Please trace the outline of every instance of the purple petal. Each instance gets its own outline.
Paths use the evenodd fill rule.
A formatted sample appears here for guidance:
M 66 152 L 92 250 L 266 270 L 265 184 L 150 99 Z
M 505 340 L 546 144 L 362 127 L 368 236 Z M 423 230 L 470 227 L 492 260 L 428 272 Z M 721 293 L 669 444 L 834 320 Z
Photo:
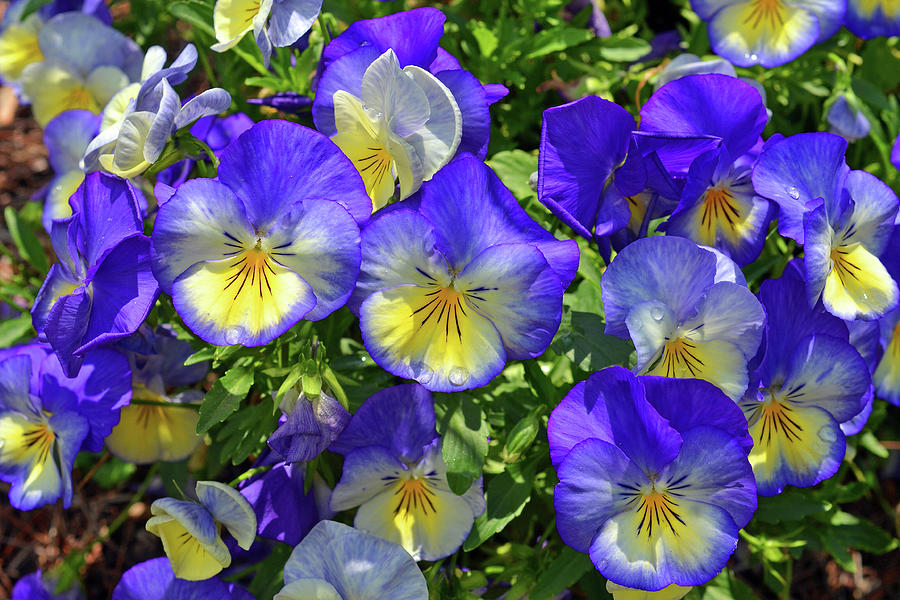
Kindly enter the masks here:
M 359 224 L 364 223 L 371 213 L 371 201 L 354 166 L 338 147 L 321 134 L 296 124 L 278 120 L 269 120 L 256 124 L 231 143 L 222 153 L 218 174 L 221 182 L 231 188 L 244 204 L 251 221 L 260 230 L 268 230 L 287 208 L 299 200 L 313 198 L 333 200 L 345 208 Z
M 66 377 L 59 362 L 54 355 L 47 356 L 41 367 L 42 386 L 41 393 L 45 410 L 52 412 L 63 410 L 73 410 L 86 418 L 89 424 L 88 435 L 82 448 L 91 452 L 101 451 L 105 438 L 119 421 L 119 409 L 129 404 L 131 397 L 131 371 L 126 358 L 116 351 L 101 348 L 87 354 L 81 368 L 73 379 Z
M 460 109 L 462 116 L 462 137 L 456 153 L 468 152 L 483 160 L 487 154 L 490 137 L 490 122 L 489 103 L 485 91 L 479 80 L 466 70 L 447 70 L 439 73 L 437 77 L 451 92 Z
M 536 246 L 544 255 L 548 263 L 566 288 L 572 280 L 578 264 L 577 246 L 571 241 L 558 241 L 527 214 L 492 170 L 471 155 L 464 155 L 447 165 L 423 186 L 419 194 L 421 214 L 433 224 L 438 247 L 453 267 L 462 268 L 488 247 L 504 243 L 527 243 Z
M 844 158 L 847 142 L 841 137 L 826 133 L 806 133 L 792 136 L 765 146 L 752 173 L 753 187 L 760 195 L 776 202 L 780 207 L 778 223 L 778 232 L 799 242 L 804 243 L 803 218 L 806 213 L 820 204 L 824 198 L 826 203 L 839 198 L 842 184 L 848 170 Z
M 338 440 L 332 445 L 331 450 L 345 455 L 355 449 L 370 446 L 381 446 L 390 450 L 396 456 L 407 462 L 413 462 L 420 459 L 424 448 L 436 438 L 434 406 L 431 393 L 418 384 L 403 384 L 380 391 L 370 397 L 353 416 Z
M 737 157 L 743 154 L 753 146 L 766 124 L 767 116 L 762 100 L 754 87 L 733 77 L 716 74 L 702 74 L 683 77 L 661 87 L 641 108 L 641 131 L 675 132 L 685 134 L 720 136 L 731 156 Z
M 613 103 L 594 96 L 589 96 L 583 99 L 544 111 L 539 161 L 538 197 L 555 215 L 585 238 L 590 239 L 593 233 L 595 220 L 604 186 L 616 167 L 623 162 L 628 150 L 631 132 L 635 127 L 634 119 L 624 109 Z
M 319 516 L 312 490 L 308 493 L 304 493 L 304 470 L 302 465 L 285 463 L 278 463 L 271 470 L 241 483 L 239 487 L 240 492 L 253 508 L 257 518 L 259 536 L 265 538 L 283 542 L 293 546 L 300 542 L 319 520 Z
M 85 263 L 90 266 L 97 265 L 106 253 L 126 238 L 136 233 L 144 233 L 140 215 L 138 194 L 130 182 L 101 172 L 88 174 L 83 184 L 71 197 L 70 203 L 80 225 L 78 244 Z
M 110 343 L 134 333 L 147 317 L 154 305 L 159 294 L 159 286 L 151 271 L 150 256 L 150 239 L 143 235 L 137 235 L 123 241 L 110 251 L 97 269 L 91 282 L 93 298 L 89 323 L 81 345 L 76 352 L 81 354 L 99 346 Z
M 375 47 L 378 56 L 390 48 L 394 50 L 399 60 L 401 68 L 410 65 L 416 65 L 427 69 L 434 61 L 437 55 L 439 40 L 443 34 L 446 17 L 439 9 L 425 7 L 414 9 L 379 18 L 355 21 L 325 48 L 322 55 L 323 67 L 327 69 L 337 59 L 364 45 Z

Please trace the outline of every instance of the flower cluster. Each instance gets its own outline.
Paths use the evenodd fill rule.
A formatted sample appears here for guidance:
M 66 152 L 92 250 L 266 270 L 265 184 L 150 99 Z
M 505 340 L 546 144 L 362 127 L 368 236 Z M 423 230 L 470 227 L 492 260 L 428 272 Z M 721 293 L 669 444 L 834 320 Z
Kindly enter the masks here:
M 860 97 L 876 95 L 845 72 L 823 111 L 820 132 L 773 131 L 787 95 L 758 73 L 792 60 L 845 25 L 862 38 L 900 33 L 898 3 L 855 0 L 691 0 L 719 59 L 683 54 L 641 75 L 634 108 L 554 80 L 572 101 L 544 109 L 535 153 L 506 149 L 486 163 L 492 132 L 508 142 L 509 128 L 492 123 L 491 106 L 510 94 L 505 84 L 485 84 L 440 44 L 469 26 L 435 8 L 419 8 L 352 22 L 320 0 L 228 0 L 172 4 L 171 12 L 196 27 L 172 62 L 162 46 L 142 47 L 115 28 L 103 2 L 15 1 L 0 22 L 0 77 L 15 88 L 41 126 L 53 177 L 37 195 L 44 212 L 19 221 L 8 208 L 11 237 L 44 279 L 21 320 L 28 332 L 0 328 L 0 339 L 23 342 L 0 350 L 0 480 L 12 506 L 23 512 L 58 502 L 69 509 L 108 460 L 147 477 L 128 509 L 149 492 L 145 529 L 163 556 L 129 564 L 111 593 L 113 600 L 308 600 L 554 597 L 586 570 L 616 598 L 677 599 L 720 575 L 768 497 L 820 484 L 838 473 L 870 417 L 900 403 L 900 202 L 884 169 L 900 163 L 900 137 L 877 169 L 860 162 L 847 144 L 884 131 Z M 622 52 L 597 2 L 574 2 L 546 23 L 527 18 L 534 37 L 498 51 L 503 33 L 472 24 L 458 49 L 496 76 L 501 52 L 533 61 L 557 45 Z M 68 570 L 38 571 L 18 580 L 12 598 L 83 598 Z M 526 537 L 506 529 L 477 573 L 469 554 L 518 518 L 532 520 Z M 41 270 L 41 243 L 22 233 L 30 220 L 45 229 L 56 263 Z M 590 24 L 558 40 L 535 31 L 558 20 Z M 76 458 L 92 470 L 75 486 Z M 209 80 L 229 89 L 196 83 L 198 61 Z M 251 86 L 264 87 L 275 96 L 246 98 Z M 509 77 L 521 97 L 531 83 Z M 815 514 L 833 510 L 819 498 Z

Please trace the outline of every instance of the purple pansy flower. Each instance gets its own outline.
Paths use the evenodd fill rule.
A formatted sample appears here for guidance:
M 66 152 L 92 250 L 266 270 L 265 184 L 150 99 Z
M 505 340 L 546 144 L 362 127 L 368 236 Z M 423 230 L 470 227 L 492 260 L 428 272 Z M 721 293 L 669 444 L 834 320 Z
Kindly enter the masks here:
M 751 263 L 760 253 L 774 209 L 769 201 L 756 195 L 750 179 L 752 160 L 746 156 L 757 143 L 767 120 L 765 107 L 756 88 L 733 77 L 717 74 L 700 74 L 682 77 L 660 88 L 641 108 L 641 131 L 661 133 L 667 132 L 685 135 L 707 135 L 721 138 L 721 145 L 700 155 L 691 163 L 679 202 L 667 222 L 659 228 L 669 234 L 688 238 L 700 244 L 716 248 L 728 255 L 740 265 Z
M 217 52 L 223 52 L 233 47 L 248 33 L 252 31 L 256 42 L 262 54 L 264 64 L 268 67 L 273 47 L 286 47 L 294 44 L 309 31 L 319 14 L 323 0 L 217 0 L 213 12 L 214 31 L 217 42 L 210 48 Z
M 134 402 L 122 410 L 120 422 L 106 439 L 107 448 L 120 459 L 140 464 L 148 464 L 160 461 L 178 461 L 190 456 L 203 440 L 196 432 L 199 415 L 194 407 L 178 406 L 185 403 L 200 404 L 204 393 L 196 388 L 169 395 L 169 388 L 196 384 L 206 376 L 209 366 L 207 361 L 185 366 L 184 361 L 195 352 L 189 343 L 177 339 L 170 327 L 159 326 L 155 332 L 145 325 L 135 335 L 119 342 L 121 348 L 136 347 L 137 351 L 126 351 L 133 374 L 133 399 L 148 403 Z
M 417 560 L 437 560 L 456 551 L 468 535 L 475 519 L 485 508 L 481 477 L 477 479 L 463 495 L 456 495 L 449 487 L 446 474 L 447 468 L 441 453 L 441 438 L 435 430 L 434 406 L 431 394 L 419 384 L 405 384 L 380 391 L 364 402 L 332 449 L 345 455 L 343 473 L 331 496 L 331 509 L 339 511 L 359 506 L 354 523 L 357 528 L 399 544 Z
M 898 304 L 898 287 L 882 261 L 894 259 L 883 255 L 898 211 L 898 198 L 891 189 L 875 176 L 863 171 L 849 169 L 845 162 L 846 140 L 830 133 L 807 133 L 791 136 L 766 146 L 753 169 L 752 179 L 755 190 L 779 204 L 779 232 L 804 245 L 804 262 L 808 303 L 812 308 L 821 298 L 828 312 L 848 321 L 856 319 L 873 320 L 882 316 Z
M 217 179 L 193 179 L 180 186 L 170 200 L 160 208 L 152 236 L 153 271 L 163 290 L 172 295 L 175 307 L 187 326 L 207 342 L 218 345 L 260 346 L 281 335 L 301 319 L 320 320 L 345 304 L 355 284 L 360 258 L 358 224 L 368 219 L 371 203 L 353 166 L 334 144 L 319 133 L 286 121 L 270 120 L 255 124 L 221 152 Z
M 748 385 L 747 363 L 756 354 L 763 331 L 765 314 L 759 302 L 747 288 L 741 272 L 729 258 L 685 239 L 673 236 L 654 236 L 635 241 L 614 258 L 601 279 L 607 333 L 632 340 L 637 351 L 636 372 L 678 378 L 700 378 L 715 384 L 735 401 L 742 396 Z
M 455 391 L 485 385 L 502 370 L 507 360 L 534 358 L 544 352 L 560 324 L 563 291 L 574 278 L 579 256 L 574 240 L 559 241 L 531 219 L 491 169 L 471 155 L 456 159 L 425 184 L 417 196 L 375 216 L 362 235 L 363 260 L 357 287 L 349 304 L 359 315 L 363 340 L 374 361 L 397 376 L 414 379 L 432 391 Z
M 889 37 L 900 36 L 900 7 L 897 3 L 890 0 L 847 0 L 847 8 L 844 23 L 853 34 L 861 38 L 867 39 L 875 37 Z
M 740 404 L 746 416 L 754 444 L 750 457 L 760 495 L 779 494 L 787 484 L 804 487 L 813 485 L 835 474 L 844 457 L 845 441 L 840 424 L 850 421 L 864 409 L 871 382 L 867 363 L 850 343 L 847 326 L 839 319 L 827 313 L 821 304 L 812 309 L 805 302 L 804 282 L 799 277 L 785 276 L 780 279 L 763 282 L 759 296 L 768 316 L 764 345 L 760 353 L 762 360 L 752 377 L 753 383 Z
M 34 327 L 53 347 L 67 374 L 75 376 L 86 352 L 133 334 L 148 315 L 160 291 L 150 269 L 150 240 L 144 235 L 138 202 L 138 194 L 128 181 L 95 172 L 87 177 L 70 199 L 73 216 L 54 222 L 51 231 L 51 243 L 60 262 L 52 266 L 35 300 L 32 313 Z
M 128 404 L 131 397 L 131 376 L 125 356 L 108 349 L 97 349 L 87 354 L 79 372 L 72 379 L 66 376 L 58 359 L 42 344 L 11 349 L 0 355 L 0 479 L 12 484 L 9 493 L 10 503 L 21 510 L 28 510 L 62 499 L 65 508 L 71 504 L 73 494 L 71 472 L 76 454 L 81 449 L 94 452 L 102 449 L 104 439 L 119 419 L 119 409 Z
M 675 380 L 657 377 L 636 377 L 622 367 L 610 367 L 577 384 L 554 410 L 547 425 L 551 456 L 559 478 L 554 495 L 558 531 L 565 544 L 587 554 L 604 577 L 619 585 L 653 592 L 675 584 L 682 586 L 700 585 L 715 577 L 738 545 L 738 531 L 748 523 L 756 508 L 756 488 L 747 453 L 752 445 L 740 409 L 714 386 L 699 380 Z

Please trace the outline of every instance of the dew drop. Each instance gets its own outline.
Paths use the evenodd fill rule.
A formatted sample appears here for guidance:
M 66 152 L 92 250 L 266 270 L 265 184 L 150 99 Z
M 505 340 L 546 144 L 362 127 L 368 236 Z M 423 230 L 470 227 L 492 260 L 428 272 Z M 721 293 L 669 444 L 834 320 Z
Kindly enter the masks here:
M 787 188 L 787 192 L 790 197 L 795 200 L 799 199 L 800 195 L 800 192 L 798 188 L 794 186 L 789 186 L 791 187 Z
M 243 327 L 239 326 L 235 326 L 227 329 L 225 335 L 225 340 L 227 344 L 232 345 L 239 344 L 246 336 L 246 331 Z
M 754 54 L 750 54 L 748 58 L 754 63 L 758 61 L 758 55 Z
M 421 385 L 426 385 L 432 381 L 434 375 L 434 371 L 430 367 L 424 366 L 418 373 L 415 378 Z
M 470 375 L 468 370 L 462 367 L 457 366 L 451 369 L 448 376 L 449 380 L 451 384 L 456 386 L 460 386 L 464 385 L 469 378 Z
M 660 321 L 664 318 L 664 313 L 662 309 L 658 307 L 653 307 L 650 311 L 651 317 L 656 321 Z
M 868 294 L 864 293 L 862 295 L 862 300 L 867 301 L 869 298 Z
M 822 440 L 828 443 L 834 443 L 837 439 L 837 435 L 835 431 L 827 426 L 824 426 L 818 430 L 818 437 Z

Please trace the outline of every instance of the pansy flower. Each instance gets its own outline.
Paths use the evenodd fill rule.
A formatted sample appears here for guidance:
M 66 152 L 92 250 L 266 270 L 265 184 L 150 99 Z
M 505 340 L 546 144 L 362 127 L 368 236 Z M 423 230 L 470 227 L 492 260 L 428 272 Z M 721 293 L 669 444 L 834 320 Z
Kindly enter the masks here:
M 139 563 L 126 571 L 113 591 L 112 600 L 254 600 L 253 596 L 237 585 L 214 577 L 200 581 L 191 581 L 179 578 L 174 573 L 170 563 L 166 558 L 157 558 Z
M 38 43 L 43 59 L 25 66 L 20 77 L 23 93 L 31 102 L 35 119 L 42 125 L 46 125 L 53 117 L 67 110 L 84 109 L 97 114 L 118 91 L 139 78 L 143 54 L 135 42 L 92 16 L 78 12 L 66 12 L 53 17 L 39 30 Z
M 741 398 L 748 384 L 747 363 L 756 354 L 763 331 L 765 314 L 759 302 L 747 288 L 740 271 L 730 259 L 679 237 L 654 236 L 636 241 L 624 249 L 614 258 L 601 279 L 607 334 L 633 340 L 637 353 L 636 372 L 679 378 L 698 378 L 712 382 L 734 400 Z
M 120 459 L 140 464 L 147 464 L 159 461 L 178 461 L 190 456 L 204 439 L 195 432 L 199 416 L 194 407 L 178 407 L 183 403 L 200 403 L 204 392 L 194 389 L 169 395 L 168 388 L 195 384 L 206 376 L 209 364 L 205 362 L 184 366 L 184 361 L 195 352 L 188 343 L 177 339 L 171 329 L 161 326 L 154 332 L 145 326 L 135 335 L 145 339 L 148 348 L 141 348 L 139 352 L 129 351 L 128 356 L 132 371 L 133 399 L 147 403 L 133 403 L 122 409 L 120 422 L 106 439 L 107 448 Z
M 66 376 L 57 358 L 44 345 L 33 345 L 9 350 L 0 355 L 0 480 L 10 483 L 9 498 L 12 505 L 21 510 L 28 510 L 62 499 L 65 508 L 71 504 L 73 492 L 71 472 L 75 457 L 79 449 L 95 452 L 102 449 L 104 439 L 118 420 L 120 408 L 128 404 L 131 396 L 130 373 L 126 358 L 113 350 L 98 349 L 88 353 L 79 372 L 72 379 Z
M 262 54 L 264 64 L 268 67 L 273 47 L 282 47 L 291 46 L 309 31 L 319 14 L 323 0 L 216 0 L 213 12 L 213 21 L 214 31 L 217 42 L 210 48 L 217 52 L 224 52 L 238 44 L 244 35 L 252 31 L 255 40 Z
M 332 492 L 330 507 L 337 511 L 358 507 L 354 523 L 357 528 L 400 545 L 417 560 L 437 560 L 456 551 L 468 535 L 475 519 L 485 508 L 481 479 L 476 480 L 464 494 L 456 495 L 449 487 L 446 474 L 447 467 L 441 453 L 441 438 L 435 430 L 434 404 L 430 392 L 416 384 L 405 384 L 380 391 L 364 402 L 332 449 L 345 455 L 342 477 Z
M 898 288 L 880 258 L 890 237 L 898 210 L 898 200 L 893 191 L 876 177 L 864 171 L 850 171 L 843 159 L 847 141 L 830 133 L 808 133 L 791 136 L 766 147 L 753 170 L 752 179 L 755 190 L 779 204 L 779 232 L 804 245 L 804 262 L 809 306 L 814 306 L 820 298 L 829 312 L 845 320 L 878 318 L 898 304 Z
M 700 244 L 717 248 L 741 265 L 749 264 L 759 255 L 774 209 L 769 201 L 756 195 L 751 182 L 751 160 L 746 155 L 758 141 L 767 120 L 766 108 L 755 88 L 733 77 L 717 74 L 702 74 L 683 77 L 660 88 L 641 108 L 641 130 L 649 132 L 668 132 L 689 135 L 710 135 L 722 139 L 719 146 L 702 154 L 691 163 L 679 202 L 669 218 L 660 228 L 670 234 L 688 238 Z
M 861 38 L 867 39 L 875 37 L 892 37 L 900 35 L 900 5 L 894 0 L 847 0 L 847 8 L 844 23 L 853 34 Z
M 22 16 L 30 4 L 27 0 L 12 0 L 7 5 L 0 24 L 0 83 L 15 85 L 23 69 L 29 64 L 42 61 L 43 57 L 39 43 L 38 34 L 45 21 L 60 13 L 76 11 L 91 15 L 106 25 L 111 25 L 111 16 L 105 2 L 101 0 L 53 0 L 43 4 L 23 20 Z
M 90 143 L 86 151 L 83 164 L 86 171 L 101 169 L 129 179 L 142 173 L 160 157 L 169 139 L 175 132 L 202 117 L 216 114 L 227 109 L 231 102 L 229 93 L 220 88 L 207 89 L 183 104 L 171 85 L 182 82 L 197 61 L 196 49 L 190 43 L 169 68 L 162 69 L 166 54 L 159 46 L 153 55 L 149 50 L 144 62 L 143 80 L 137 88 L 130 86 L 122 90 L 104 109 L 101 131 Z
M 655 592 L 672 585 L 691 586 L 705 583 L 721 571 L 738 544 L 738 531 L 748 523 L 756 508 L 756 487 L 747 454 L 751 444 L 740 408 L 708 382 L 651 377 L 636 377 L 622 367 L 609 367 L 576 385 L 553 411 L 548 424 L 551 458 L 559 478 L 553 498 L 561 540 L 576 550 L 587 553 L 601 574 L 616 585 Z
M 781 492 L 787 484 L 802 487 L 813 485 L 835 474 L 844 457 L 845 441 L 840 425 L 856 416 L 864 408 L 864 397 L 870 386 L 869 368 L 850 342 L 847 327 L 842 321 L 826 312 L 820 304 L 812 309 L 802 301 L 805 295 L 803 281 L 790 277 L 762 282 L 760 298 L 768 317 L 762 360 L 754 375 L 754 383 L 740 404 L 746 416 L 754 444 L 749 456 L 760 495 L 773 495 Z
M 846 0 L 691 0 L 691 6 L 701 19 L 707 21 L 710 43 L 714 52 L 738 66 L 747 67 L 758 64 L 768 68 L 784 64 L 800 56 L 816 43 L 824 41 L 836 33 L 842 24 L 846 6 Z
M 235 539 L 241 549 L 248 550 L 256 537 L 257 522 L 252 507 L 236 490 L 224 484 L 213 481 L 198 481 L 195 490 L 198 501 L 164 498 L 154 501 L 151 506 L 151 517 L 146 524 L 146 530 L 160 538 L 176 578 L 194 581 L 209 579 L 231 564 L 231 555 L 220 535 L 223 526 Z
M 375 362 L 397 376 L 414 379 L 432 391 L 464 390 L 486 384 L 502 370 L 507 360 L 534 358 L 544 353 L 560 323 L 563 291 L 573 279 L 579 260 L 575 241 L 559 241 L 532 220 L 489 167 L 471 155 L 454 160 L 424 185 L 419 195 L 387 212 L 378 214 L 362 233 L 363 258 L 358 284 L 349 306 L 359 314 L 363 342 Z
M 47 232 L 51 232 L 53 220 L 67 218 L 73 213 L 68 200 L 82 183 L 85 175 L 80 165 L 83 156 L 90 142 L 98 134 L 101 118 L 89 111 L 79 109 L 65 111 L 51 120 L 44 129 L 43 139 L 48 155 L 48 161 L 54 172 L 54 177 L 43 191 L 44 203 L 42 222 Z
M 342 149 L 365 148 L 364 141 L 374 139 L 381 126 L 378 118 L 370 124 L 365 119 L 339 112 L 349 99 L 344 95 L 336 102 L 336 93 L 341 91 L 366 103 L 368 97 L 375 101 L 374 109 L 386 104 L 384 99 L 392 88 L 404 94 L 389 104 L 396 109 L 393 124 L 383 123 L 406 143 L 412 145 L 411 150 L 395 142 L 392 156 L 398 176 L 405 167 L 401 150 L 406 150 L 412 172 L 421 176 L 420 182 L 426 180 L 455 154 L 469 152 L 483 159 L 487 152 L 490 133 L 489 106 L 506 95 L 506 87 L 493 84 L 484 85 L 438 45 L 446 18 L 441 11 L 427 6 L 375 19 L 356 21 L 326 46 L 322 56 L 322 72 L 313 106 L 313 117 L 318 130 L 331 137 L 343 130 L 339 143 Z M 376 165 L 363 171 L 372 159 L 356 163 L 363 177 L 373 180 L 367 188 L 374 189 L 374 176 L 369 173 Z M 376 209 L 386 201 L 387 183 L 379 181 L 383 189 L 377 197 L 373 193 Z M 451 114 L 458 114 L 462 130 L 449 129 Z M 427 122 L 425 110 L 429 105 L 440 111 Z M 382 149 L 382 163 L 390 153 L 384 145 L 371 144 L 371 148 Z M 400 179 L 402 199 L 410 193 L 404 177 Z M 404 79 L 397 80 L 390 75 L 402 71 Z M 383 65 L 376 71 L 370 71 L 376 60 Z M 449 92 L 453 105 L 445 103 L 445 92 Z M 373 154 L 369 152 L 355 156 L 360 160 Z M 419 126 L 415 134 L 412 126 Z
M 218 345 L 260 346 L 281 335 L 301 319 L 320 320 L 343 305 L 352 292 L 360 261 L 358 221 L 363 223 L 370 213 L 371 203 L 351 162 L 326 137 L 302 126 L 278 120 L 259 122 L 236 139 L 221 153 L 217 179 L 193 179 L 183 184 L 159 210 L 152 236 L 153 271 L 163 290 L 172 295 L 175 307 L 187 326 L 207 342 Z
M 450 90 L 434 76 L 418 66 L 412 65 L 401 68 L 393 50 L 389 49 L 369 65 L 363 74 L 358 96 L 343 89 L 337 90 L 332 97 L 335 133 L 330 137 L 353 162 L 362 177 L 373 203 L 373 211 L 382 208 L 394 194 L 395 181 L 399 181 L 401 200 L 416 191 L 453 157 L 461 140 L 462 124 L 460 110 Z
M 334 600 L 376 600 L 387 598 L 394 600 L 426 600 L 429 596 L 425 579 L 412 557 L 398 545 L 334 521 L 322 521 L 295 547 L 284 568 L 284 587 L 275 595 L 274 600 L 307 600 L 311 598 Z
M 33 324 L 37 332 L 49 341 L 68 375 L 75 376 L 86 352 L 94 348 L 114 342 L 135 332 L 148 315 L 160 291 L 150 269 L 150 240 L 144 235 L 138 202 L 138 193 L 129 182 L 103 174 L 90 174 L 69 200 L 74 215 L 66 219 L 54 221 L 51 231 L 51 243 L 60 262 L 52 266 L 36 298 L 32 311 Z

